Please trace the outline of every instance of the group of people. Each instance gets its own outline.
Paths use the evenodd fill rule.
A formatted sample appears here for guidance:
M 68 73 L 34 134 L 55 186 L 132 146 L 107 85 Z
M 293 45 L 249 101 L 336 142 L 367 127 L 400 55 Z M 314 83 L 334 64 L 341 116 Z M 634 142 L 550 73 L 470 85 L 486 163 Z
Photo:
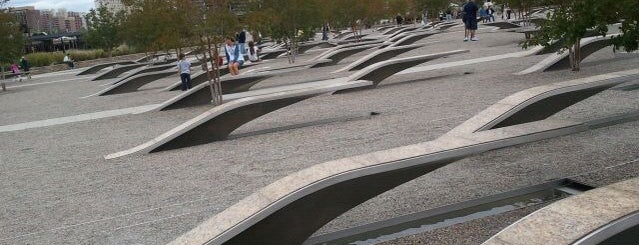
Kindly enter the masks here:
M 15 63 L 15 62 L 11 64 L 10 69 L 11 73 L 14 74 L 14 80 L 18 82 L 22 82 L 22 75 L 23 73 L 28 77 L 26 78 L 31 79 L 30 68 L 30 63 L 27 59 L 27 58 L 23 56 L 20 60 L 19 65 Z
M 247 46 L 247 32 L 243 30 L 242 32 L 236 34 L 236 37 L 226 37 L 223 46 L 229 72 L 232 76 L 240 75 L 240 68 L 245 64 L 245 55 L 250 62 L 259 62 L 259 48 L 255 45 L 254 41 L 249 41 Z M 178 70 L 182 83 L 181 90 L 185 91 L 192 88 L 191 81 L 191 63 L 187 60 L 185 54 L 179 54 L 177 65 Z
M 489 7 L 484 6 L 483 5 L 479 11 L 479 13 L 483 23 L 492 22 L 496 21 L 495 20 L 495 11 L 492 6 L 487 6 Z

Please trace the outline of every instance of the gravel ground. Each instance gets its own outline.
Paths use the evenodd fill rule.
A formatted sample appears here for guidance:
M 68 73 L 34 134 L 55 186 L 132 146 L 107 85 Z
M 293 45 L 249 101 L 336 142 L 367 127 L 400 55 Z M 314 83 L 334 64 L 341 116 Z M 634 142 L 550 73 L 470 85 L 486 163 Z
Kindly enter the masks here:
M 382 83 L 379 88 L 338 95 L 316 97 L 271 113 L 239 128 L 234 135 L 325 119 L 379 112 L 378 116 L 257 135 L 176 150 L 106 161 L 104 155 L 141 144 L 207 110 L 209 106 L 108 118 L 0 134 L 0 199 L 6 208 L 0 211 L 0 244 L 155 244 L 167 242 L 262 187 L 288 174 L 324 161 L 432 140 L 504 97 L 531 87 L 604 73 L 636 68 L 639 56 L 616 57 L 608 50 L 596 53 L 585 61 L 582 73 L 563 71 L 523 76 L 511 75 L 543 60 L 543 56 L 519 58 L 391 77 Z M 636 129 L 639 123 L 633 122 L 583 133 L 490 152 L 460 161 L 403 185 L 357 207 L 324 227 L 318 234 L 421 211 L 447 204 L 493 194 L 557 178 L 579 174 L 637 159 L 639 136 Z M 2 125 L 157 103 L 174 96 L 176 92 L 157 92 L 173 80 L 165 79 L 145 86 L 137 93 L 79 99 L 102 89 L 105 82 L 73 81 L 25 87 L 0 95 Z M 498 32 L 480 34 L 481 42 L 462 43 L 457 32 L 432 37 L 442 41 L 405 54 L 400 57 L 459 49 L 471 49 L 470 53 L 433 61 L 432 64 L 522 51 L 515 45 L 524 35 Z M 587 100 L 554 117 L 585 120 L 637 110 L 636 92 L 609 91 Z M 257 87 L 273 86 L 334 76 L 329 73 L 366 54 L 362 53 L 332 67 L 306 70 L 267 80 Z M 34 79 L 30 84 L 74 77 L 67 73 Z M 263 67 L 285 63 L 284 58 L 259 65 Z M 298 62 L 311 58 L 316 52 L 299 57 Z M 630 177 L 636 173 L 636 168 L 630 168 L 625 176 Z

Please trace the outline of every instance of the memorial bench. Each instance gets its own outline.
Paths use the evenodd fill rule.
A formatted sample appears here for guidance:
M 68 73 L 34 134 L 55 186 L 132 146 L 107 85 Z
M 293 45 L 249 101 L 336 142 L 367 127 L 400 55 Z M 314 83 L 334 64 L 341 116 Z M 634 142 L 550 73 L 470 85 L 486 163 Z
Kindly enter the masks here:
M 77 74 L 78 76 L 94 74 L 108 67 L 120 65 L 129 65 L 137 63 L 133 61 L 116 61 L 118 62 L 113 62 L 95 65 Z
M 489 151 L 568 135 L 639 119 L 636 115 L 630 117 L 582 122 L 545 119 L 516 124 L 504 127 L 479 130 L 487 122 L 509 120 L 507 114 L 516 114 L 527 109 L 528 105 L 535 106 L 541 101 L 549 106 L 563 107 L 563 99 L 571 100 L 572 94 L 593 89 L 600 90 L 628 80 L 639 78 L 639 70 L 631 70 L 529 89 L 508 97 L 480 113 L 469 121 L 479 121 L 468 123 L 477 127 L 466 128 L 458 132 L 467 132 L 462 134 L 448 134 L 435 140 L 341 159 L 318 164 L 289 175 L 265 187 L 205 221 L 168 244 L 174 245 L 193 244 L 301 244 L 322 227 L 349 210 L 393 188 L 462 159 Z M 554 94 L 552 103 L 543 93 L 558 89 L 564 92 Z M 193 124 L 184 124 L 172 132 L 201 126 Z M 151 142 L 161 144 L 177 138 L 158 138 Z M 206 115 L 193 120 L 201 120 L 211 115 Z
M 233 100 L 211 109 L 203 114 L 148 142 L 134 148 L 105 156 L 110 159 L 132 154 L 148 153 L 208 143 L 215 141 L 224 140 L 237 128 L 264 115 L 282 108 L 319 95 L 341 91 L 375 87 L 385 79 L 400 71 L 418 64 L 442 57 L 468 51 L 458 50 L 444 53 L 425 55 L 386 61 L 370 66 L 365 69 L 350 76 L 346 77 L 304 84 L 300 84 L 268 89 L 266 93 L 259 90 L 244 92 L 252 95 L 245 97 L 241 94 L 229 95 L 236 96 Z M 195 99 L 191 99 L 188 103 L 182 99 L 173 99 L 157 108 L 157 110 L 163 110 L 171 108 L 191 106 Z M 210 103 L 211 97 L 209 92 L 208 97 L 198 96 L 199 103 L 206 102 Z M 223 99 L 228 102 L 228 97 Z
M 521 72 L 517 73 L 519 75 L 532 74 L 530 73 L 561 70 L 570 68 L 570 58 L 568 52 L 561 53 L 554 53 L 549 56 L 545 59 L 531 67 Z M 592 54 L 604 48 L 611 46 L 612 42 L 611 38 L 620 35 L 618 34 L 613 34 L 605 37 L 601 36 L 595 37 L 583 38 L 580 43 L 581 50 L 581 54 L 580 58 L 583 60 Z

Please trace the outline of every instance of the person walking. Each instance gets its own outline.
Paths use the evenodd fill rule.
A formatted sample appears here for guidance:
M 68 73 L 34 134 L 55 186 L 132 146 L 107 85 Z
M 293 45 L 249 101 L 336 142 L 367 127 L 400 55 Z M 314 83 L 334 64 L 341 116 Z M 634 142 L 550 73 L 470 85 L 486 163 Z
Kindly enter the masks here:
M 487 10 L 488 18 L 488 22 L 494 22 L 495 20 L 495 11 L 492 6 L 489 6 Z
M 228 68 L 231 75 L 235 76 L 240 74 L 239 69 L 244 63 L 244 58 L 242 54 L 240 53 L 239 48 L 235 41 L 232 37 L 227 37 L 225 41 L 225 51 L 227 59 L 228 64 Z
M 181 89 L 182 91 L 186 91 L 192 88 L 191 79 L 191 64 L 190 62 L 186 60 L 186 56 L 183 54 L 179 54 L 179 60 L 177 63 L 178 73 L 181 79 L 182 84 L 181 85 Z
M 26 75 L 28 79 L 30 79 L 32 78 L 30 72 L 30 62 L 23 56 L 22 58 L 21 56 L 20 65 L 22 70 L 23 70 Z
M 328 41 L 329 39 L 329 33 L 330 31 L 329 24 L 327 23 L 323 26 L 322 31 L 322 40 L 324 41 Z
M 17 64 L 16 63 L 12 63 L 12 65 L 10 67 L 11 72 L 14 74 L 14 81 L 17 82 L 21 82 L 22 80 L 21 73 L 20 75 L 20 70 Z
M 465 5 L 464 6 L 464 11 L 463 11 L 465 16 L 464 20 L 465 20 L 466 35 L 464 39 L 464 41 L 479 41 L 479 40 L 476 36 L 476 31 L 478 28 L 477 13 L 479 9 L 475 2 L 475 0 L 468 0 L 467 4 Z
M 239 33 L 238 38 L 238 43 L 240 51 L 240 52 L 242 55 L 246 54 L 246 30 L 243 30 Z

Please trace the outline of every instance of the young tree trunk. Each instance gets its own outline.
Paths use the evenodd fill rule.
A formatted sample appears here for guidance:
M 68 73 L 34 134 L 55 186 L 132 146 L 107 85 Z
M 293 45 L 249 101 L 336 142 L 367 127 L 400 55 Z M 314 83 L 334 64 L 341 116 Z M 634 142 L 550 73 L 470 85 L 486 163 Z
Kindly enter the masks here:
M 1 84 L 2 91 L 6 91 L 5 79 L 5 75 L 4 64 L 0 64 L 0 69 L 2 80 L 1 82 L 0 80 L 0 86 Z
M 218 47 L 217 43 L 213 47 L 210 37 L 207 37 L 207 44 L 209 56 L 211 57 L 211 62 L 213 69 L 213 75 L 212 73 L 213 80 L 211 86 L 212 101 L 216 106 L 223 104 L 222 94 L 223 92 L 221 88 L 220 74 L 219 69 L 219 65 L 217 61 L 219 56 L 218 51 Z M 210 53 L 212 48 L 215 48 L 214 53 Z
M 214 77 L 216 78 L 217 82 L 215 83 L 216 87 L 217 95 L 217 99 L 219 102 L 219 104 L 223 104 L 223 91 L 221 86 L 220 71 L 220 65 L 218 61 L 220 59 L 219 50 L 219 46 L 222 45 L 218 43 L 214 43 L 214 53 L 212 58 L 214 58 L 211 60 L 215 60 L 214 63 L 213 70 L 214 68 Z
M 574 63 L 573 67 L 573 71 L 580 71 L 581 54 L 580 45 L 580 40 L 577 40 L 576 44 L 574 46 L 574 57 L 573 59 Z

